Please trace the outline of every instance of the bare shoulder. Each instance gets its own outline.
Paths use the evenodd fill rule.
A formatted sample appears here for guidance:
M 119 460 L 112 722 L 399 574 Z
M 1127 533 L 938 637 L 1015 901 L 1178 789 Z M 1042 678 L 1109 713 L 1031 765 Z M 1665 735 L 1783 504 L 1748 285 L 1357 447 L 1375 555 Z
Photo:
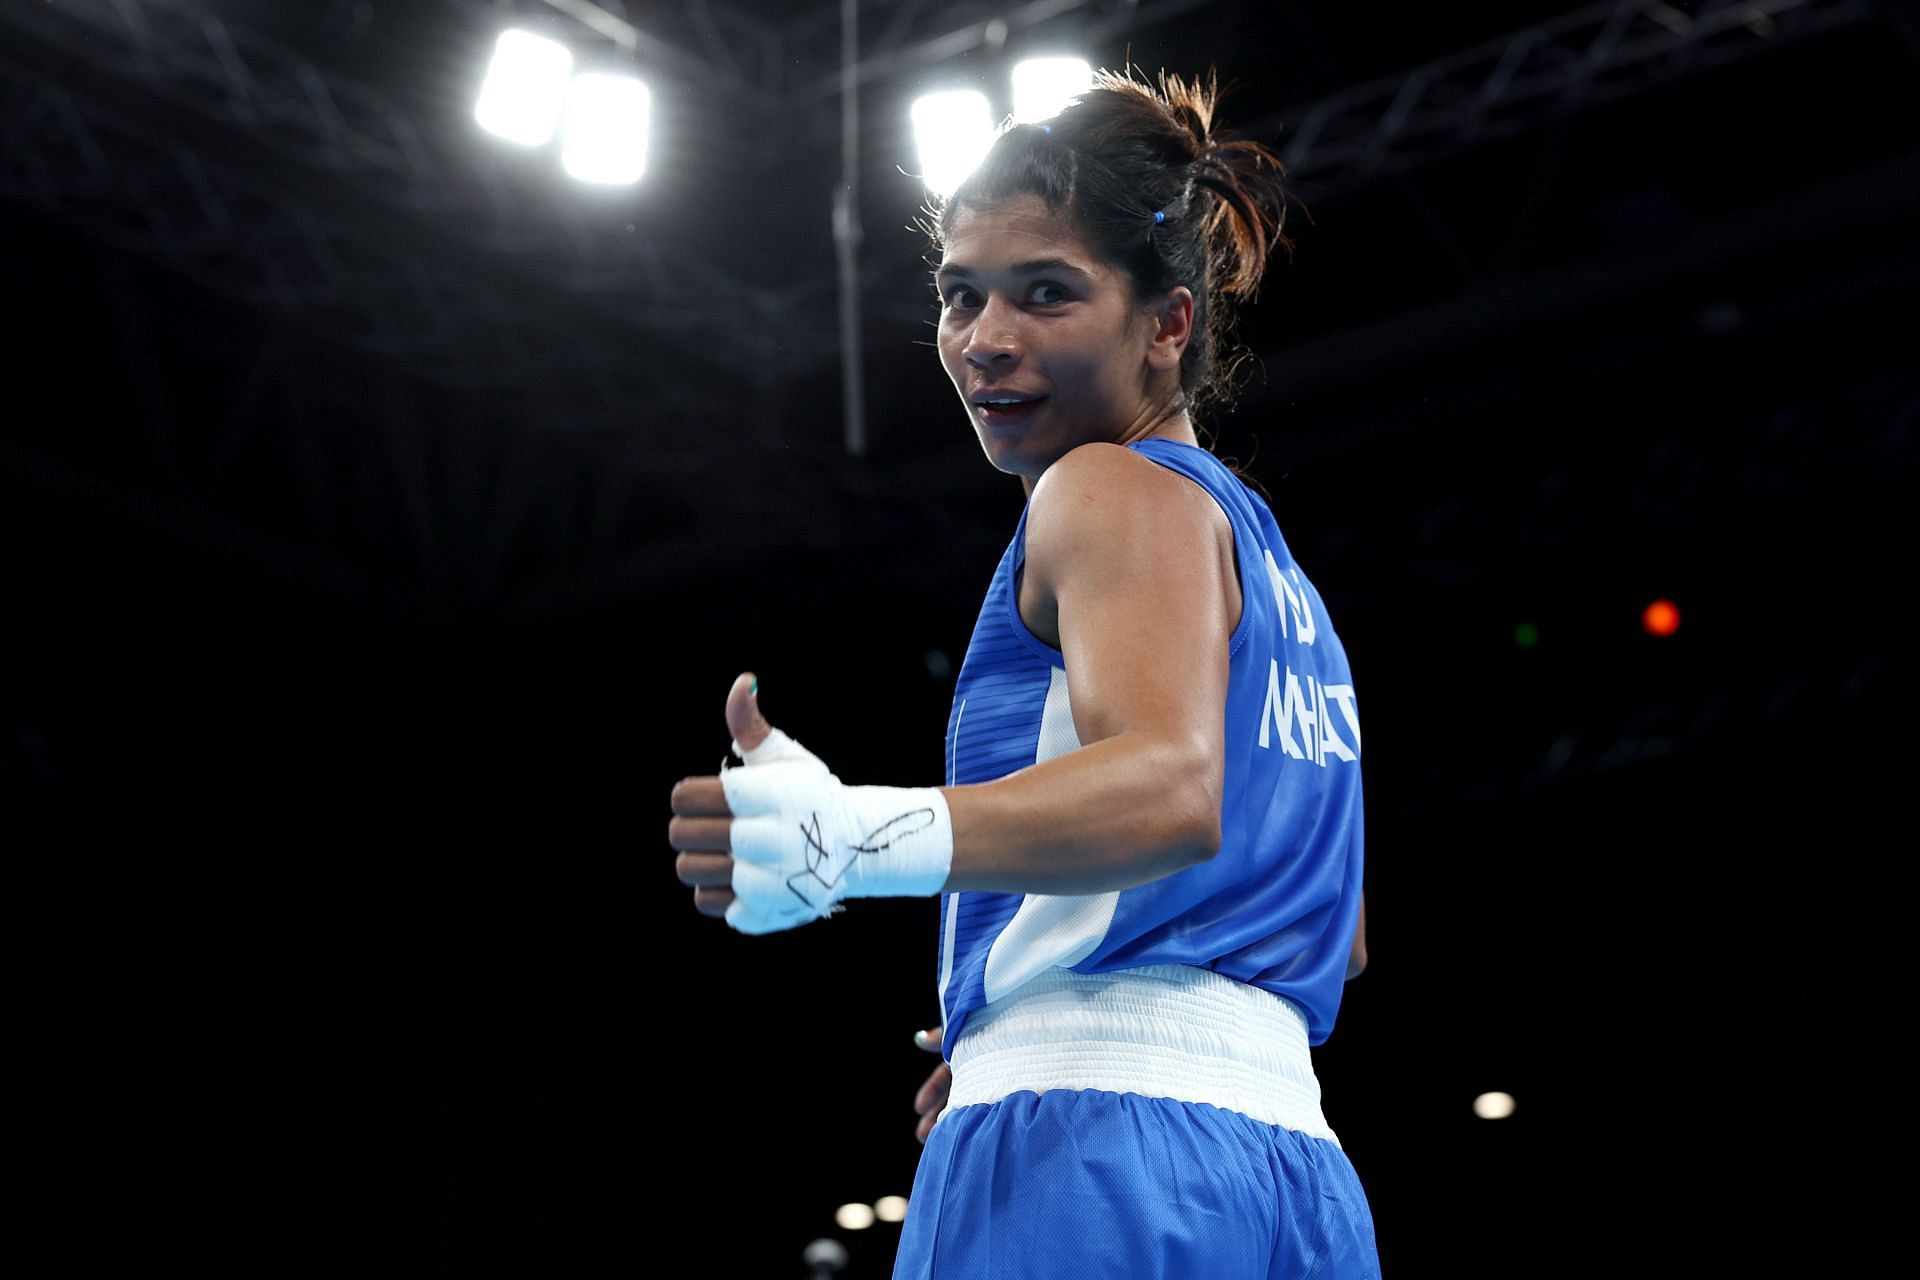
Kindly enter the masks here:
M 1103 441 L 1079 445 L 1052 463 L 1034 486 L 1027 518 L 1027 557 L 1033 573 L 1044 582 L 1052 580 L 1052 571 L 1086 554 L 1126 556 L 1128 546 L 1142 547 L 1149 542 L 1177 556 L 1184 545 L 1188 549 L 1216 546 L 1223 533 L 1230 537 L 1230 523 L 1208 492 L 1184 475 L 1123 446 Z
M 1048 527 L 1071 527 L 1089 519 L 1175 517 L 1179 508 L 1218 514 L 1216 503 L 1196 484 L 1179 473 L 1119 444 L 1096 442 L 1079 445 L 1052 463 L 1034 486 L 1028 518 L 1030 538 L 1036 521 Z
M 1034 486 L 1033 499 L 1037 505 L 1050 490 L 1056 495 L 1095 493 L 1136 486 L 1152 487 L 1159 476 L 1174 477 L 1170 470 L 1121 445 L 1103 442 L 1091 442 L 1076 446 L 1051 464 Z

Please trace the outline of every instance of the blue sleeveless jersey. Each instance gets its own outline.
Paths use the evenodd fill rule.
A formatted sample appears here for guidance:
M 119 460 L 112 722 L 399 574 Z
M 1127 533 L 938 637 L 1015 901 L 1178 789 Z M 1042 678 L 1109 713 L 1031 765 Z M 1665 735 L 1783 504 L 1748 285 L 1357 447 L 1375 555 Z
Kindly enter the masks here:
M 1166 963 L 1195 965 L 1280 994 L 1305 1011 L 1311 1045 L 1323 1044 L 1335 1024 L 1358 915 L 1364 860 L 1359 716 L 1348 661 L 1316 590 L 1294 562 L 1267 505 L 1207 450 L 1151 437 L 1126 447 L 1188 477 L 1212 495 L 1231 521 L 1244 608 L 1231 638 L 1221 847 L 1214 858 L 1142 886 L 1092 896 L 965 892 L 942 895 L 937 971 L 947 1060 L 969 1014 L 1053 965 L 1087 973 Z M 1063 654 L 1032 634 L 1018 614 L 1017 584 L 1025 560 L 1025 510 L 994 575 L 957 680 L 946 736 L 948 785 L 987 782 L 1078 748 Z

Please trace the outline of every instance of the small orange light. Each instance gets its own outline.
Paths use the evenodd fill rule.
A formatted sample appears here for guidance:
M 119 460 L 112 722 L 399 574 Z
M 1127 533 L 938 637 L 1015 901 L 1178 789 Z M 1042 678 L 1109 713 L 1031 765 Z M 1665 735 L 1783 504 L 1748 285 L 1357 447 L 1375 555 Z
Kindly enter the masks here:
M 1672 635 L 1678 628 L 1680 621 L 1680 615 L 1676 606 L 1670 600 L 1660 599 L 1649 604 L 1643 612 L 1642 621 L 1643 627 L 1648 634 L 1661 637 Z

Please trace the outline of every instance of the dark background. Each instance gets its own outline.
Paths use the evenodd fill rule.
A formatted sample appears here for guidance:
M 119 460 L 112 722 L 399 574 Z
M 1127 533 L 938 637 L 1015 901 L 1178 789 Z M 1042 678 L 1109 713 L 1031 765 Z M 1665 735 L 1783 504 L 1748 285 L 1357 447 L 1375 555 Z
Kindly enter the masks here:
M 1811 1210 L 1825 1178 L 1798 1153 L 1875 1123 L 1873 1010 L 1855 996 L 1878 938 L 1869 868 L 1891 866 L 1902 794 L 1916 404 L 1917 27 L 1892 4 L 1084 4 L 986 41 L 994 5 L 863 4 L 859 199 L 866 448 L 846 449 L 831 204 L 841 180 L 838 5 L 601 3 L 647 35 L 633 58 L 655 89 L 654 154 L 639 187 L 590 192 L 470 124 L 490 41 L 517 20 L 608 64 L 617 48 L 544 3 L 21 3 L 0 8 L 0 368 L 5 667 L 0 726 L 21 1011 L 13 1035 L 33 1218 L 77 1255 L 113 1248 L 205 1270 L 550 1275 L 652 1270 L 682 1248 L 699 1274 L 796 1277 L 809 1239 L 844 1238 L 855 1277 L 887 1275 L 899 1228 L 838 1232 L 836 1205 L 909 1191 L 918 1154 L 910 1098 L 934 1062 L 909 1037 L 935 1021 L 935 902 L 874 899 L 798 932 L 749 939 L 695 913 L 664 838 L 669 787 L 720 763 L 729 682 L 752 669 L 767 713 L 855 783 L 934 784 L 955 670 L 1023 497 L 983 456 L 936 358 L 906 107 L 923 90 L 966 83 L 1000 96 L 1013 58 L 1058 50 L 1235 81 L 1222 120 L 1293 154 L 1293 239 L 1240 330 L 1256 361 L 1215 446 L 1256 476 L 1349 651 L 1365 719 L 1370 963 L 1316 1057 L 1327 1113 L 1371 1196 L 1387 1275 L 1682 1271 L 1830 1256 L 1854 1229 Z M 1665 596 L 1683 615 L 1671 638 L 1643 633 L 1640 610 Z M 1477 1121 L 1469 1104 L 1487 1088 L 1517 1096 L 1513 1119 Z

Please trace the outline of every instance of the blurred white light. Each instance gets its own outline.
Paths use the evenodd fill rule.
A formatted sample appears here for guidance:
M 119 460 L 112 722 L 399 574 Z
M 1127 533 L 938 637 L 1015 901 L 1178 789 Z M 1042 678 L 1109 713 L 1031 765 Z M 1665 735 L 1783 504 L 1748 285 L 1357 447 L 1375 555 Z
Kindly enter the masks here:
M 835 1220 L 840 1227 L 847 1230 L 862 1230 L 871 1227 L 875 1219 L 875 1213 L 872 1207 L 865 1204 L 844 1204 L 836 1211 Z
M 1474 1101 L 1473 1108 L 1476 1115 L 1483 1119 L 1503 1119 L 1512 1115 L 1515 1109 L 1515 1101 L 1510 1094 L 1495 1091 L 1481 1094 Z
M 561 44 L 512 28 L 498 36 L 475 110 L 475 119 L 481 127 L 498 136 L 530 147 L 544 144 L 552 135 L 563 109 L 573 62 L 571 53 Z
M 562 165 L 571 176 L 583 181 L 608 184 L 626 184 L 638 181 L 645 168 L 651 95 L 644 83 L 632 77 L 604 74 L 584 74 L 574 77 L 567 91 L 563 133 Z
M 1076 58 L 1041 58 L 1022 61 L 1013 67 L 1012 76 L 1015 124 L 1036 123 L 1056 116 L 1077 96 L 1085 93 L 1092 87 L 1092 68 L 1087 62 Z
M 892 1223 L 904 1221 L 908 1206 L 908 1199 L 900 1196 L 884 1196 L 875 1202 L 874 1210 L 879 1220 Z
M 972 91 L 956 91 L 923 95 L 912 104 L 911 114 L 923 180 L 928 188 L 940 196 L 949 195 L 980 163 L 995 140 L 988 101 L 983 94 Z

